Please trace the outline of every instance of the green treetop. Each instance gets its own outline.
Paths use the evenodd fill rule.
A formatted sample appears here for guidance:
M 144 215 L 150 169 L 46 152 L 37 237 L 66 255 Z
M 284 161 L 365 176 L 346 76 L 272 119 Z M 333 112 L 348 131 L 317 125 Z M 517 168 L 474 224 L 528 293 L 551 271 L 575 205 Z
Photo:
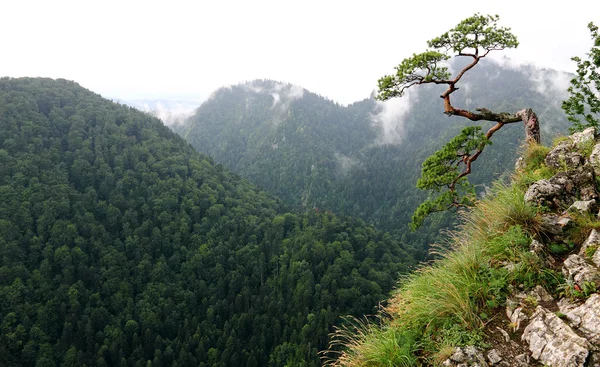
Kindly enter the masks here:
M 465 178 L 471 171 L 471 165 L 480 155 L 494 133 L 506 124 L 523 121 L 525 125 L 527 141 L 539 143 L 540 137 L 537 116 L 529 109 L 513 113 L 504 112 L 496 113 L 484 108 L 476 108 L 476 112 L 454 107 L 451 102 L 451 94 L 459 89 L 457 84 L 465 74 L 491 52 L 518 47 L 518 41 L 508 28 L 497 26 L 498 16 L 475 14 L 440 36 L 427 42 L 430 49 L 405 59 L 396 67 L 396 74 L 382 77 L 378 82 L 379 90 L 377 99 L 383 101 L 396 97 L 402 97 L 408 88 L 422 84 L 444 84 L 449 86 L 441 96 L 444 101 L 444 111 L 449 116 L 461 116 L 473 121 L 492 121 L 497 123 L 484 134 L 479 127 L 467 127 L 456 137 L 424 162 L 421 179 L 417 182 L 417 187 L 431 191 L 433 195 L 414 212 L 412 227 L 417 228 L 429 214 L 468 204 L 474 190 Z M 452 57 L 471 58 L 471 62 L 464 67 L 453 77 L 445 63 Z
M 563 102 L 562 108 L 567 113 L 569 121 L 573 122 L 571 132 L 582 130 L 588 127 L 599 127 L 600 117 L 600 37 L 598 31 L 598 27 L 589 22 L 588 27 L 591 33 L 593 45 L 589 53 L 587 53 L 588 59 L 584 60 L 578 57 L 574 57 L 571 59 L 577 63 L 577 76 L 571 80 L 571 85 L 568 90 L 570 96 L 567 100 Z M 576 116 L 583 116 L 585 122 L 583 122 Z

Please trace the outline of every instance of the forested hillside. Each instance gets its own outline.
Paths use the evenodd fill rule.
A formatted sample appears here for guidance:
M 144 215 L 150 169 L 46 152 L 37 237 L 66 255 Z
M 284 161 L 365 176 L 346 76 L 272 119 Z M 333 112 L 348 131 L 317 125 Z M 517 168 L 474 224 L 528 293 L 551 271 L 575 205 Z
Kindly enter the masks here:
M 398 237 L 422 250 L 439 237 L 439 229 L 451 224 L 454 216 L 433 216 L 418 233 L 410 233 L 407 225 L 414 210 L 426 195 L 415 188 L 423 160 L 459 132 L 468 122 L 456 117 L 445 117 L 440 95 L 444 87 L 424 87 L 400 100 L 382 103 L 370 98 L 345 107 L 295 86 L 270 81 L 256 81 L 217 90 L 177 132 L 185 138 L 198 150 L 212 156 L 215 160 L 277 196 L 294 207 L 311 208 L 315 207 L 359 217 L 381 228 L 395 232 Z M 493 62 L 483 62 L 463 78 L 464 86 L 454 96 L 456 105 L 471 108 L 484 107 L 497 111 L 516 111 L 530 106 L 540 117 L 543 138 L 547 141 L 560 132 L 566 131 L 567 121 L 558 103 L 566 90 L 567 75 L 549 70 L 539 70 L 532 67 L 504 68 Z M 503 130 L 494 137 L 494 143 L 474 165 L 472 183 L 487 184 L 513 168 L 517 150 L 524 135 L 522 126 L 516 124 Z M 492 123 L 482 123 L 489 128 Z
M 287 212 L 282 203 L 198 153 L 155 118 L 131 108 L 112 103 L 68 80 L 1 78 L 0 83 L 0 281 L 0 366 L 317 366 L 317 351 L 326 348 L 327 336 L 342 315 L 372 314 L 393 286 L 399 273 L 406 272 L 413 263 L 410 250 L 358 219 L 346 219 L 321 211 L 300 215 Z M 315 135 L 308 116 L 298 125 L 279 124 L 284 129 L 301 129 Z M 324 162 L 315 161 L 315 171 L 335 164 L 323 155 Z M 321 101 L 319 97 L 308 94 L 297 102 Z M 283 137 L 293 140 L 295 135 L 287 132 L 278 143 L 284 148 Z M 324 192 L 314 183 L 314 193 Z M 388 177 L 377 178 L 386 186 Z M 326 102 L 332 110 L 340 107 Z

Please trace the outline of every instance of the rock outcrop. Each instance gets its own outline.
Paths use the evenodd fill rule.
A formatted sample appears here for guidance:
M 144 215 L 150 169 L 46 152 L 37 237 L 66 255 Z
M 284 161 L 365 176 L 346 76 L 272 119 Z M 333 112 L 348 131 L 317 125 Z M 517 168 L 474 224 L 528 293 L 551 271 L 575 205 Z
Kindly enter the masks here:
M 578 335 L 563 321 L 553 313 L 540 306 L 538 306 L 528 325 L 523 332 L 522 340 L 527 342 L 533 358 L 549 366 L 558 367 L 576 367 L 583 366 L 588 357 L 591 346 L 589 342 L 584 338 Z
M 532 183 L 526 191 L 524 199 L 529 204 L 541 207 L 543 214 L 539 215 L 539 232 L 529 246 L 531 254 L 556 272 L 562 272 L 565 283 L 560 290 L 552 292 L 562 298 L 554 299 L 541 285 L 528 292 L 513 288 L 507 300 L 504 328 L 496 326 L 502 336 L 495 339 L 499 342 L 489 350 L 457 348 L 452 356 L 445 362 L 444 366 L 524 366 L 575 367 L 600 366 L 600 294 L 595 292 L 600 289 L 600 231 L 590 228 L 586 240 L 574 243 L 573 231 L 582 231 L 576 224 L 579 219 L 588 217 L 591 224 L 595 217 L 600 221 L 599 206 L 600 198 L 597 179 L 600 175 L 600 143 L 596 139 L 596 130 L 591 128 L 581 133 L 574 134 L 561 142 L 546 155 L 545 164 L 555 171 L 555 176 Z M 508 262 L 503 267 L 511 273 L 520 265 Z M 522 158 L 517 166 L 523 168 L 525 164 Z M 553 248 L 561 251 L 552 255 Z
M 568 324 L 577 329 L 579 333 L 586 337 L 593 345 L 600 346 L 600 295 L 596 294 L 592 294 L 585 302 L 585 303 L 567 313 L 566 317 Z

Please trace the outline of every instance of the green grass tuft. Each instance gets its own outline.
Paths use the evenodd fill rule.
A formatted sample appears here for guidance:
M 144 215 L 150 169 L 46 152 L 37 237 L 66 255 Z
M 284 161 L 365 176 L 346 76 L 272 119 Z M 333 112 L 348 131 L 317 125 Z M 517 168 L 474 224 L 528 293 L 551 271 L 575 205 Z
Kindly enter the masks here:
M 543 158 L 548 151 L 546 147 L 534 146 L 526 151 L 525 158 L 526 168 L 515 177 L 512 185 L 496 184 L 492 189 L 492 193 L 478 202 L 476 206 L 463 215 L 462 222 L 457 231 L 451 232 L 447 250 L 441 252 L 438 260 L 403 278 L 391 298 L 379 325 L 368 322 L 354 322 L 352 329 L 340 329 L 333 335 L 332 348 L 338 350 L 339 357 L 325 364 L 338 367 L 425 365 L 439 365 L 456 346 L 477 345 L 482 346 L 484 342 L 483 330 L 494 314 L 504 307 L 510 286 L 522 285 L 527 289 L 540 285 L 554 291 L 563 280 L 561 274 L 545 269 L 539 257 L 529 251 L 530 240 L 540 235 L 540 209 L 524 202 L 524 192 L 527 184 L 550 176 L 553 172 L 545 166 Z

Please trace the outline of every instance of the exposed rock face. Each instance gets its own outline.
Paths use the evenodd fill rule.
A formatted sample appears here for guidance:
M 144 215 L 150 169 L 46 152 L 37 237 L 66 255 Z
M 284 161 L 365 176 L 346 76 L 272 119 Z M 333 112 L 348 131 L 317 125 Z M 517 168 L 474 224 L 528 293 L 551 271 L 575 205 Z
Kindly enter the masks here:
M 592 294 L 584 304 L 570 311 L 566 314 L 566 318 L 569 324 L 574 328 L 576 328 L 579 333 L 588 339 L 588 341 L 597 347 L 600 347 L 600 295 L 596 294 Z
M 468 346 L 463 348 L 455 348 L 455 353 L 448 359 L 442 363 L 443 366 L 452 367 L 456 366 L 457 367 L 467 366 L 478 367 L 484 367 L 488 366 L 488 365 L 482 352 L 477 348 L 473 346 Z
M 594 264 L 598 267 L 600 267 L 600 248 L 598 248 L 595 252 L 593 256 L 592 255 L 592 260 Z
M 598 199 L 598 193 L 596 187 L 595 177 L 593 169 L 588 164 L 587 166 L 579 167 L 574 170 L 570 170 L 566 172 L 560 172 L 550 179 L 550 182 L 562 186 L 566 194 L 572 198 L 572 202 L 579 200 L 587 200 Z
M 520 354 L 515 357 L 515 360 L 516 366 L 523 367 L 530 366 L 530 359 L 529 355 L 525 354 Z
M 568 207 L 578 200 L 584 201 L 597 200 L 598 196 L 593 169 L 589 166 L 583 166 L 576 169 L 565 172 L 559 172 L 553 177 L 547 180 L 540 180 L 530 186 L 525 195 L 525 201 L 532 204 L 543 205 L 551 209 L 563 209 Z
M 509 318 L 514 331 L 518 330 L 521 328 L 521 324 L 523 324 L 529 319 L 523 310 L 523 307 L 518 307 L 510 314 Z
M 530 323 L 525 329 L 521 339 L 527 342 L 533 358 L 544 364 L 554 367 L 583 367 L 586 360 L 592 347 L 586 339 L 577 335 L 568 325 L 554 314 L 538 305 Z
M 530 186 L 525 195 L 525 202 L 534 204 L 547 206 L 551 208 L 559 207 L 565 203 L 568 199 L 568 197 L 564 191 L 563 187 L 557 184 L 554 184 L 548 180 L 540 180 Z
M 600 353 L 596 351 L 591 354 L 588 364 L 589 367 L 600 367 Z
M 575 145 L 572 141 L 568 140 L 560 143 L 546 156 L 545 161 L 546 165 L 553 168 L 558 169 L 566 167 L 577 167 L 583 165 L 585 161 L 583 156 L 577 152 L 573 151 Z
M 490 364 L 495 365 L 501 362 L 502 360 L 502 358 L 499 353 L 496 349 L 491 349 L 487 354 L 488 362 L 489 360 Z
M 593 168 L 597 176 L 600 176 L 600 143 L 599 143 L 594 146 L 594 147 L 592 152 L 589 158 L 589 161 Z
M 596 136 L 596 129 L 593 127 L 589 127 L 583 131 L 572 134 L 569 138 L 574 144 L 579 145 L 586 142 L 595 140 Z
M 585 158 L 580 153 L 576 151 L 576 147 L 582 144 L 595 139 L 595 128 L 588 128 L 582 132 L 573 134 L 563 141 L 556 145 L 547 155 L 545 159 L 547 166 L 557 169 L 566 168 L 572 169 L 581 166 L 585 163 Z
M 570 281 L 580 286 L 581 286 L 586 282 L 592 282 L 600 279 L 600 274 L 598 270 L 595 266 L 590 265 L 585 259 L 585 258 L 577 254 L 571 254 L 564 262 L 562 271 L 564 276 Z
M 521 338 L 528 346 L 531 353 L 514 356 L 511 366 L 530 365 L 536 361 L 546 366 L 559 367 L 600 366 L 600 294 L 593 294 L 586 300 L 562 298 L 556 302 L 543 295 L 535 298 L 538 303 L 542 302 L 544 306 L 538 305 L 533 315 L 527 317 L 527 305 L 518 299 L 522 293 L 514 292 L 507 301 L 507 317 L 514 329 L 525 326 Z M 557 242 L 569 239 L 569 228 L 580 215 L 588 215 L 597 212 L 600 197 L 597 186 L 596 177 L 600 177 L 600 143 L 595 145 L 589 157 L 583 155 L 582 145 L 596 142 L 595 129 L 591 128 L 581 133 L 574 134 L 551 150 L 545 160 L 546 165 L 559 171 L 552 178 L 536 182 L 530 186 L 525 195 L 525 201 L 534 205 L 544 206 L 552 211 L 541 216 L 540 225 L 543 236 L 534 240 L 530 246 L 531 253 L 544 257 L 544 243 Z M 583 244 L 575 244 L 579 249 L 578 253 L 569 255 L 562 264 L 562 271 L 567 281 L 567 287 L 572 287 L 584 294 L 585 284 L 600 285 L 600 231 L 593 229 Z M 563 320 L 543 306 L 558 307 L 564 316 Z M 532 299 L 533 294 L 528 294 L 528 299 Z M 561 259 L 555 259 L 555 263 L 560 263 Z M 590 145 L 583 146 L 587 150 Z M 587 291 L 595 289 L 587 287 Z
M 566 216 L 562 216 L 555 214 L 544 214 L 541 218 L 541 222 L 540 224 L 542 229 L 545 234 L 550 235 L 554 237 L 559 237 L 570 227 L 571 221 L 570 217 Z
M 538 241 L 534 239 L 529 246 L 530 252 L 537 254 L 541 254 L 544 249 L 544 245 Z
M 561 298 L 557 303 L 557 305 L 561 313 L 565 314 L 578 307 L 578 304 L 574 302 L 567 298 Z
M 596 186 L 595 177 L 595 171 L 600 172 L 600 145 L 595 147 L 594 152 L 587 160 L 577 149 L 580 145 L 595 140 L 595 131 L 592 127 L 583 132 L 574 134 L 565 140 L 561 142 L 548 153 L 545 159 L 546 165 L 560 171 L 550 179 L 539 181 L 530 186 L 525 195 L 525 201 L 532 204 L 542 205 L 552 209 L 568 209 L 580 211 L 589 211 L 594 210 L 599 196 Z
M 595 129 L 591 128 L 581 133 L 574 134 L 551 150 L 545 158 L 545 164 L 558 172 L 553 177 L 535 182 L 527 190 L 524 198 L 527 203 L 545 207 L 539 218 L 539 230 L 529 246 L 530 253 L 555 271 L 561 269 L 566 281 L 565 289 L 572 298 L 554 299 L 541 285 L 526 293 L 523 285 L 510 286 L 506 302 L 505 329 L 496 327 L 503 335 L 494 337 L 494 348 L 482 353 L 475 348 L 467 352 L 466 348 L 456 348 L 454 355 L 445 362 L 444 366 L 462 367 L 483 365 L 510 367 L 540 365 L 551 367 L 600 367 L 600 294 L 593 294 L 586 300 L 577 297 L 589 296 L 595 285 L 600 289 L 600 231 L 592 229 L 585 242 L 573 243 L 578 237 L 573 235 L 572 227 L 583 218 L 592 217 L 600 207 L 600 197 L 596 177 L 600 177 L 600 142 L 595 145 L 589 157 L 584 154 L 596 141 Z M 565 258 L 551 255 L 548 250 L 549 244 L 557 244 L 561 241 L 576 250 Z M 499 263 L 511 273 L 521 265 L 513 259 Z M 525 162 L 521 159 L 516 168 L 525 169 Z M 521 344 L 514 341 L 521 331 Z M 553 312 L 557 307 L 560 311 L 559 316 Z
M 583 213 L 589 213 L 593 212 L 596 208 L 596 201 L 593 199 L 585 201 L 575 201 L 568 209 L 568 211 L 571 211 Z
M 598 248 L 600 248 L 600 232 L 593 228 L 585 242 L 583 243 L 579 252 L 579 256 L 585 257 L 589 247 Z M 600 264 L 595 264 L 598 265 Z

